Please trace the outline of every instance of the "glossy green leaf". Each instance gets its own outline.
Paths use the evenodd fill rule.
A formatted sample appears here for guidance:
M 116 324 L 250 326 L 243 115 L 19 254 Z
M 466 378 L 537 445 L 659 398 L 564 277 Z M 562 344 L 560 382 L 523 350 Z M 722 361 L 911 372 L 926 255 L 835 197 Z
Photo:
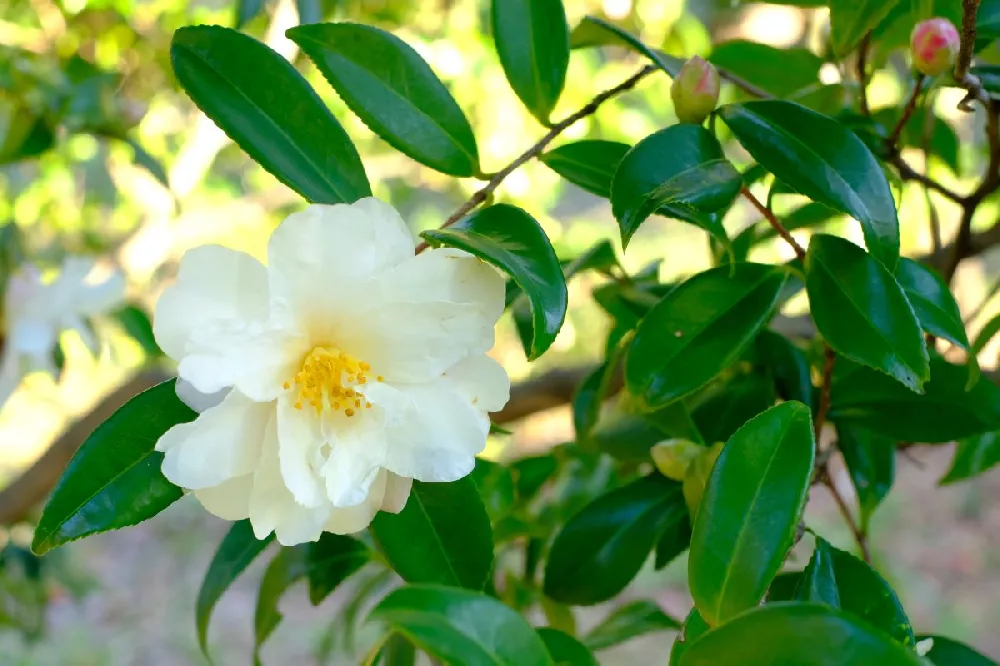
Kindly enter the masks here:
M 471 475 L 486 509 L 492 520 L 496 521 L 510 511 L 515 501 L 516 493 L 512 471 L 502 464 L 480 458 L 477 458 Z
M 746 150 L 769 171 L 801 194 L 855 218 L 861 223 L 869 251 L 892 270 L 899 259 L 899 227 L 895 203 L 884 172 L 873 154 L 852 131 L 830 118 L 792 102 L 777 100 L 764 100 L 724 106 L 718 112 Z
M 846 56 L 862 39 L 865 35 L 879 24 L 900 0 L 830 0 L 830 37 L 834 54 L 839 58 Z
M 259 15 L 264 10 L 264 0 L 237 0 L 236 5 L 236 28 L 241 28 Z
M 685 60 L 667 54 L 659 50 L 651 48 L 636 37 L 628 32 L 602 19 L 587 15 L 573 32 L 582 34 L 585 30 L 592 38 L 577 46 L 593 46 L 610 43 L 619 43 L 646 57 L 654 64 L 672 77 L 677 76 Z M 597 37 L 603 33 L 608 36 L 604 39 Z
M 265 571 L 259 588 L 254 617 L 254 663 L 260 666 L 260 649 L 279 624 L 283 616 L 278 607 L 279 601 L 287 589 L 307 575 L 308 571 L 308 544 L 282 548 L 269 564 Z
M 611 185 L 612 211 L 619 223 L 624 248 L 642 223 L 654 213 L 687 221 L 705 229 L 724 242 L 727 238 L 720 221 L 710 215 L 728 207 L 739 192 L 742 182 L 740 174 L 724 156 L 719 142 L 705 128 L 692 124 L 681 124 L 672 126 L 646 137 L 628 152 L 620 162 Z
M 546 595 L 557 601 L 578 605 L 589 605 L 608 600 L 623 590 L 639 571 L 659 538 L 671 524 L 688 519 L 680 484 L 654 473 L 597 498 L 569 520 L 557 534 L 550 550 L 545 570 L 544 589 Z
M 1000 330 L 1000 314 L 997 314 L 984 324 L 976 336 L 972 344 L 971 349 L 971 354 L 977 354 L 981 352 L 997 334 Z
M 127 305 L 112 314 L 113 318 L 121 325 L 125 332 L 139 344 L 145 354 L 152 358 L 159 358 L 163 356 L 163 352 L 156 342 L 150 317 L 145 311 L 133 305 Z
M 915 641 L 912 627 L 895 593 L 884 579 L 870 566 L 850 553 L 835 548 L 821 538 L 817 538 L 816 548 L 800 589 L 800 599 L 811 601 L 821 601 L 854 614 L 906 646 L 913 646 Z M 826 572 L 811 576 L 810 567 L 817 561 Z M 834 593 L 831 587 L 836 587 L 836 599 L 832 598 Z
M 804 352 L 787 338 L 770 330 L 762 330 L 758 336 L 756 343 L 756 350 L 761 364 L 771 372 L 778 395 L 784 400 L 795 400 L 811 407 L 814 388 L 812 384 L 810 366 Z
M 849 241 L 830 235 L 817 235 L 812 238 L 805 262 L 806 284 L 812 315 L 819 331 L 828 343 L 838 354 L 888 374 L 913 391 L 920 393 L 929 376 L 928 355 L 918 320 L 903 290 L 883 264 Z
M 607 397 L 607 391 L 611 376 L 610 363 L 605 363 L 595 368 L 578 386 L 574 394 L 572 404 L 574 431 L 578 442 L 586 441 L 598 421 L 603 400 Z
M 434 585 L 411 585 L 394 590 L 379 602 L 368 616 L 370 620 L 381 622 L 407 637 L 422 650 L 444 662 L 466 666 L 555 666 L 542 639 L 520 614 L 496 599 L 477 592 Z
M 559 463 L 552 454 L 547 454 L 522 458 L 515 461 L 510 465 L 516 486 L 517 496 L 521 501 L 527 501 L 534 497 L 545 483 L 553 477 L 558 469 Z
M 598 662 L 588 647 L 572 636 L 562 631 L 548 627 L 544 627 L 537 630 L 544 643 L 555 666 L 598 666 Z
M 373 557 L 372 551 L 363 543 L 352 537 L 324 532 L 319 540 L 309 544 L 307 574 L 309 586 L 309 598 L 313 605 L 319 605 L 325 598 Z
M 745 263 L 716 268 L 694 276 L 669 293 L 649 312 L 639 325 L 625 363 L 625 380 L 628 388 L 646 411 L 662 407 L 698 389 L 735 362 L 771 313 L 787 275 L 783 269 L 767 265 Z
M 978 435 L 1000 429 L 1000 388 L 983 378 L 969 390 L 965 390 L 968 374 L 966 369 L 936 358 L 930 362 L 931 379 L 925 386 L 923 395 L 915 394 L 884 374 L 858 366 L 849 367 L 850 372 L 835 372 L 831 396 L 830 419 L 835 422 L 863 428 L 898 441 L 931 443 L 946 442 Z
M 255 538 L 249 519 L 235 522 L 220 544 L 209 566 L 199 591 L 196 606 L 196 627 L 199 645 L 204 654 L 208 656 L 207 636 L 208 628 L 212 613 L 217 602 L 228 588 L 260 553 L 273 541 L 273 533 L 261 540 Z
M 718 666 L 722 664 L 807 664 L 811 666 L 843 666 L 847 664 L 890 666 L 921 666 L 921 660 L 914 651 L 898 643 L 880 631 L 853 616 L 820 604 L 783 602 L 766 605 L 746 612 L 701 637 L 685 651 L 678 666 Z
M 349 137 L 313 89 L 290 63 L 265 45 L 244 34 L 216 26 L 182 27 L 175 32 L 171 46 L 171 61 L 179 83 L 199 108 L 232 138 L 254 161 L 312 203 L 352 202 L 372 194 L 359 156 Z
M 727 443 L 711 472 L 694 526 L 689 559 L 689 580 L 696 607 L 707 622 L 714 626 L 759 603 L 790 549 L 798 521 L 805 504 L 813 470 L 814 450 L 811 415 L 808 408 L 799 403 L 787 402 L 772 408 L 748 422 Z
M 778 48 L 765 44 L 743 40 L 733 40 L 716 45 L 708 59 L 712 64 L 737 76 L 776 97 L 785 97 L 819 82 L 819 71 L 823 64 L 823 59 L 804 48 Z
M 493 542 L 489 516 L 473 480 L 467 477 L 451 483 L 426 483 L 415 481 L 406 506 L 399 514 L 379 512 L 369 530 L 391 566 L 404 580 L 414 583 L 438 583 L 481 590 L 493 566 Z
M 599 140 L 585 140 L 562 145 L 541 155 L 538 159 L 565 179 L 583 189 L 603 198 L 610 198 L 612 181 L 615 172 L 622 159 L 630 149 L 629 145 L 613 141 Z
M 669 525 L 660 538 L 655 547 L 654 556 L 654 569 L 659 570 L 667 566 L 689 547 L 692 531 L 690 517 L 676 521 Z
M 912 307 L 923 330 L 935 336 L 943 338 L 968 351 L 970 345 L 958 306 L 948 287 L 939 275 L 932 270 L 911 259 L 901 257 L 895 276 Z
M 682 656 L 695 641 L 711 629 L 701 616 L 696 608 L 692 608 L 684 622 L 683 626 L 680 633 L 674 643 L 671 650 L 669 662 L 669 666 L 677 666 L 680 662 Z
M 474 134 L 465 116 L 448 90 L 422 58 L 405 42 L 390 33 L 368 25 L 341 23 L 300 26 L 287 31 L 288 37 L 298 44 L 319 69 L 352 111 L 374 132 L 398 150 L 417 161 L 452 176 L 469 177 L 479 172 L 479 158 Z
M 609 614 L 606 618 L 587 633 L 583 640 L 587 646 L 596 651 L 615 646 L 640 636 L 659 631 L 681 629 L 677 620 L 664 613 L 658 604 L 651 600 L 639 599 L 621 605 Z
M 836 609 L 841 608 L 840 598 L 833 554 L 833 550 L 826 541 L 818 537 L 813 554 L 798 583 L 796 598 L 802 601 L 822 603 Z
M 940 636 L 932 635 L 922 635 L 917 638 L 918 642 L 930 640 L 934 641 L 931 647 L 924 657 L 935 666 L 997 666 L 998 662 L 988 658 L 975 650 L 955 640 Z
M 177 397 L 174 388 L 175 380 L 168 380 L 135 396 L 93 431 L 70 461 L 46 504 L 35 531 L 32 550 L 39 555 L 68 542 L 90 535 L 137 524 L 157 514 L 182 496 L 183 492 L 164 477 L 160 470 L 163 454 L 154 450 L 155 444 L 164 433 L 175 425 L 193 420 L 197 415 Z
M 970 478 L 980 474 L 1000 463 L 1000 434 L 994 431 L 961 440 L 957 443 L 953 459 L 949 470 L 940 481 L 941 485 L 950 484 Z
M 417 655 L 416 649 L 412 642 L 405 637 L 397 633 L 391 633 L 378 647 L 378 653 L 372 662 L 365 662 L 365 666 L 415 666 Z
M 433 244 L 454 247 L 467 251 L 508 273 L 528 297 L 533 317 L 534 338 L 532 344 L 530 360 L 537 358 L 549 348 L 561 327 L 566 315 L 568 296 L 562 268 L 548 239 L 538 222 L 523 210 L 507 204 L 497 204 L 474 212 L 451 227 L 423 232 L 423 237 Z
M 837 445 L 843 456 L 859 502 L 861 522 L 865 530 L 875 510 L 890 490 L 895 477 L 895 456 L 896 450 L 894 441 L 859 428 L 842 426 L 838 427 L 838 438 Z
M 727 441 L 744 423 L 773 406 L 776 400 L 774 383 L 770 377 L 760 372 L 751 372 L 737 375 L 719 386 L 717 390 L 702 399 L 692 413 L 693 420 L 707 442 L 711 443 Z
M 493 0 L 491 4 L 491 18 L 495 47 L 507 78 L 515 92 L 531 113 L 544 124 L 548 123 L 550 114 L 559 98 L 565 82 L 569 59 L 569 29 L 561 0 Z

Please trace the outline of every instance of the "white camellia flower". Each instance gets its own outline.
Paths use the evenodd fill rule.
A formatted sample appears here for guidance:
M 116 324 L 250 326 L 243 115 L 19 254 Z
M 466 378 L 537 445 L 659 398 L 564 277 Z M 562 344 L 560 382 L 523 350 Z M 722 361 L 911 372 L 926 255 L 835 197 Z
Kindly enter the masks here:
M 363 530 L 379 510 L 399 512 L 408 498 L 412 480 L 445 482 L 459 479 L 472 471 L 475 455 L 484 448 L 489 428 L 488 412 L 500 410 L 509 398 L 509 380 L 503 368 L 485 354 L 494 344 L 494 327 L 504 308 L 505 281 L 494 268 L 458 249 L 430 249 L 416 256 L 413 237 L 394 208 L 371 197 L 349 205 L 314 205 L 285 219 L 269 239 L 267 267 L 245 254 L 216 246 L 197 247 L 182 258 L 177 281 L 163 293 L 156 307 L 154 329 L 159 346 L 178 363 L 178 376 L 204 395 L 230 389 L 218 405 L 204 410 L 194 422 L 173 426 L 156 445 L 165 455 L 162 471 L 171 482 L 192 491 L 209 512 L 231 521 L 249 517 L 258 539 L 273 531 L 284 546 L 315 540 L 325 531 L 345 534 Z
M 78 332 L 86 345 L 96 353 L 99 344 L 85 322 L 86 318 L 106 312 L 122 302 L 124 294 L 124 278 L 117 270 L 101 278 L 92 259 L 81 257 L 66 258 L 56 278 L 47 282 L 39 269 L 31 264 L 24 264 L 8 281 L 4 298 L 4 330 L 3 357 L 0 366 L 0 404 L 6 401 L 26 374 L 33 371 L 42 371 L 54 376 L 58 373 L 53 357 L 61 331 L 72 329 Z

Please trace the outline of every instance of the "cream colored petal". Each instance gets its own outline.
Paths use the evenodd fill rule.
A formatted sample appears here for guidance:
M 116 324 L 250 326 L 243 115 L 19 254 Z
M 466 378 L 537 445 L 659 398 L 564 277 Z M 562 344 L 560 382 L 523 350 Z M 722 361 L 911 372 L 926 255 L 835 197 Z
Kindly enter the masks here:
M 489 356 L 483 354 L 467 357 L 445 372 L 444 377 L 473 407 L 486 412 L 498 412 L 506 405 L 510 398 L 510 380 L 504 368 Z
M 386 455 L 385 417 L 382 408 L 363 409 L 351 418 L 339 413 L 334 416 L 334 422 L 327 427 L 326 441 L 330 447 L 329 456 L 320 471 L 325 480 L 327 498 L 336 508 L 351 507 L 364 503 L 371 493 L 371 489 Z M 376 509 L 380 502 L 375 502 Z
M 383 470 L 377 474 L 364 501 L 356 506 L 334 508 L 324 530 L 338 534 L 351 534 L 362 531 L 368 527 L 379 509 L 386 491 L 387 473 Z
M 206 394 L 199 391 L 189 382 L 182 378 L 178 378 L 175 384 L 175 392 L 180 400 L 193 410 L 200 413 L 220 404 L 225 397 L 229 394 L 230 389 L 224 389 L 214 393 Z
M 324 442 L 320 427 L 320 421 L 315 411 L 306 404 L 302 410 L 294 408 L 296 399 L 290 392 L 279 397 L 277 401 L 277 427 L 278 453 L 280 472 L 285 485 L 299 504 L 306 507 L 317 507 L 327 502 L 324 485 L 319 472 L 326 459 L 322 458 Z
M 412 487 L 413 479 L 397 475 L 391 472 L 386 472 L 387 476 L 384 496 L 382 501 L 381 510 L 392 513 L 398 513 L 403 510 L 409 497 Z
M 204 412 L 193 422 L 176 425 L 166 432 L 156 444 L 156 449 L 165 453 L 162 465 L 163 474 L 173 483 L 186 489 L 198 489 L 216 486 L 230 479 L 252 473 L 260 462 L 261 446 L 265 428 L 274 411 L 273 404 L 252 402 L 237 391 L 231 391 L 219 405 Z
M 232 521 L 241 520 L 249 517 L 249 503 L 253 485 L 253 475 L 250 474 L 230 479 L 218 485 L 193 491 L 194 495 L 207 511 L 220 518 Z

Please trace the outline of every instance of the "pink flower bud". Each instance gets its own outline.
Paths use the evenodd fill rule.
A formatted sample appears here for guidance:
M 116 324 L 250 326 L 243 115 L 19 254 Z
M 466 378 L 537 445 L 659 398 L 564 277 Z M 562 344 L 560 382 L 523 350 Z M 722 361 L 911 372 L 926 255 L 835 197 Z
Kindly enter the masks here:
M 914 68 L 925 75 L 936 76 L 945 72 L 954 65 L 960 46 L 960 38 L 956 28 L 949 20 L 942 18 L 931 18 L 916 25 L 911 36 L 911 53 Z
M 713 111 L 718 102 L 720 85 L 719 74 L 715 67 L 700 57 L 696 56 L 686 62 L 672 83 L 671 96 L 679 122 L 699 124 Z

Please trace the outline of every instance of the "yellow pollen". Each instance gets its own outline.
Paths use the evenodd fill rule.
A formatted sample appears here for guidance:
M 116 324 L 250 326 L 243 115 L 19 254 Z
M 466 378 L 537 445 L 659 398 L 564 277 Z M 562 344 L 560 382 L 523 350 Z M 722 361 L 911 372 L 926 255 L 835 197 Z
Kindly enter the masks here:
M 344 414 L 349 417 L 355 415 L 355 409 L 361 408 L 363 401 L 366 408 L 370 408 L 372 404 L 362 400 L 364 396 L 354 390 L 353 386 L 367 383 L 367 378 L 363 373 L 370 370 L 370 365 L 356 359 L 334 347 L 319 346 L 312 349 L 303 359 L 301 367 L 291 380 L 284 383 L 285 389 L 290 389 L 293 382 L 297 391 L 296 409 L 302 409 L 303 402 L 307 402 L 319 414 L 326 406 L 340 412 L 343 407 Z
M 377 376 L 377 380 L 378 382 L 382 382 L 384 381 L 384 377 L 380 375 Z

